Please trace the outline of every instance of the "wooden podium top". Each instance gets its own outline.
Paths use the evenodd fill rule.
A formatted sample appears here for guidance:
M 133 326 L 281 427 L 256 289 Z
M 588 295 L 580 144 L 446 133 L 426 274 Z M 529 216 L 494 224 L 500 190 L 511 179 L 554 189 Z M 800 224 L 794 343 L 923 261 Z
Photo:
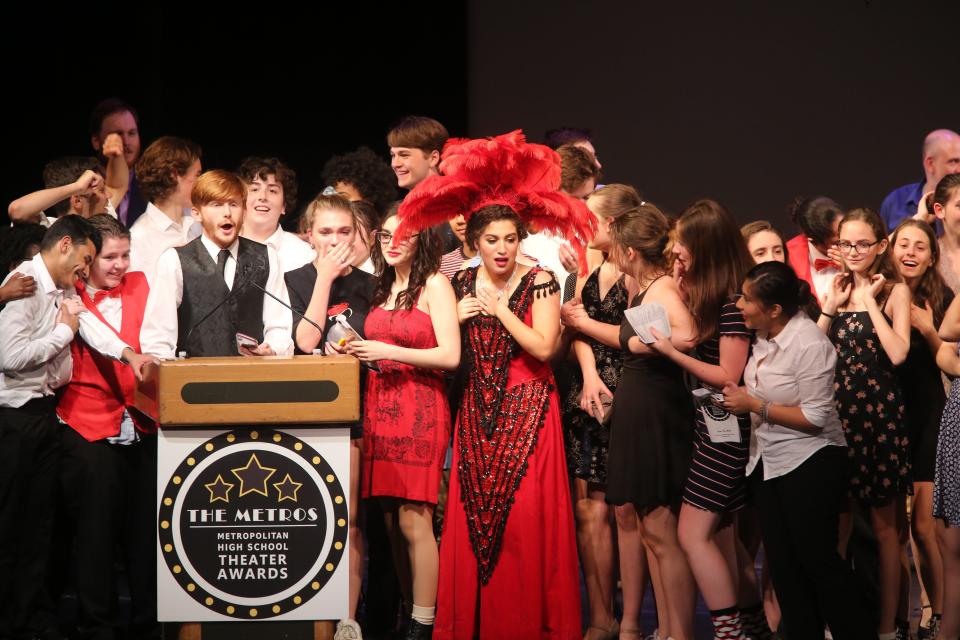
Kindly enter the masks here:
M 145 375 L 135 394 L 135 407 L 157 421 L 161 427 L 268 424 L 314 424 L 352 422 L 359 419 L 359 361 L 350 356 L 237 357 L 195 358 L 162 362 L 145 368 Z

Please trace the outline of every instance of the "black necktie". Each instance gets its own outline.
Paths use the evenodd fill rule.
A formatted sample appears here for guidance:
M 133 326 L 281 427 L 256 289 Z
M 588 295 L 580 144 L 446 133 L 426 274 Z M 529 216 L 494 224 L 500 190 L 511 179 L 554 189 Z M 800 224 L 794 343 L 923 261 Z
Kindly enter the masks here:
M 230 256 L 230 251 L 226 249 L 221 249 L 218 255 L 217 266 L 219 272 L 221 276 L 225 280 L 225 269 L 227 260 Z

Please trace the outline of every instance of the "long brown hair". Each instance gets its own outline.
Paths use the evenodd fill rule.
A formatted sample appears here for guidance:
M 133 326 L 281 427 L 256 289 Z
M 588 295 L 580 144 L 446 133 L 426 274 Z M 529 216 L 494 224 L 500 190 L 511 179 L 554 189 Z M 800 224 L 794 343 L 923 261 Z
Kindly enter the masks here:
M 717 331 L 722 307 L 730 296 L 738 292 L 746 274 L 754 264 L 740 230 L 730 213 L 714 200 L 702 199 L 694 203 L 686 209 L 677 222 L 677 235 L 679 242 L 687 248 L 692 257 L 691 268 L 684 278 L 684 288 L 687 294 L 689 308 L 697 324 L 698 332 L 698 341 L 702 342 L 714 335 Z
M 911 226 L 921 230 L 926 234 L 931 253 L 931 263 L 922 276 L 912 294 L 914 304 L 922 307 L 928 303 L 933 311 L 934 325 L 939 328 L 946 310 L 945 298 L 948 287 L 937 267 L 940 257 L 940 248 L 933 228 L 926 221 L 908 218 L 902 221 L 895 229 L 890 240 L 890 253 L 896 245 L 901 230 Z
M 409 310 L 415 305 L 428 278 L 439 270 L 442 250 L 442 241 L 437 227 L 430 227 L 422 230 L 410 239 L 416 245 L 411 248 L 414 253 L 407 288 L 398 294 L 394 304 L 395 309 L 403 308 Z M 374 287 L 372 306 L 379 306 L 389 299 L 396 276 L 396 270 L 385 262 L 382 251 L 382 246 L 378 241 L 371 251 L 371 256 L 377 278 Z
M 871 277 L 878 274 L 883 275 L 886 280 L 881 295 L 877 297 L 877 302 L 882 306 L 893 287 L 895 283 L 904 282 L 892 259 L 889 243 L 886 251 L 879 254 L 868 269 L 867 276 Z M 862 222 L 870 227 L 874 234 L 877 241 L 881 241 L 887 239 L 888 232 L 885 224 L 878 214 L 869 208 L 857 208 L 846 213 L 840 222 L 838 229 L 838 234 L 845 224 L 854 221 Z

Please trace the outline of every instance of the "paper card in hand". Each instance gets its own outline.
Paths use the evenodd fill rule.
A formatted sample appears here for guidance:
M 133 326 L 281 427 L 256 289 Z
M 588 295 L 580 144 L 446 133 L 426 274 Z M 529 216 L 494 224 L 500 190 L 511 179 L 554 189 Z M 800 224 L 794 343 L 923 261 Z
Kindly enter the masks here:
M 655 328 L 662 336 L 671 337 L 671 329 L 665 308 L 660 303 L 650 302 L 626 310 L 625 315 L 632 328 L 643 343 L 648 344 L 656 342 L 650 329 Z

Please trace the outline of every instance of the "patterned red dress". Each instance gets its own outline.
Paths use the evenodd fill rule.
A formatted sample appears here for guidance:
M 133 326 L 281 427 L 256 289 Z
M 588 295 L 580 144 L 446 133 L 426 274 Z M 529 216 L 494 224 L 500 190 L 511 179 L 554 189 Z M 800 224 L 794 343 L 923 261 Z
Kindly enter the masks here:
M 472 639 L 476 632 L 481 640 L 534 639 L 580 639 L 581 633 L 577 551 L 564 452 L 558 399 L 551 368 L 523 351 L 495 317 L 479 315 L 465 323 L 463 361 L 467 367 L 467 380 L 455 430 L 453 470 L 440 550 L 440 570 L 434 639 Z M 510 309 L 530 325 L 533 298 L 560 290 L 555 280 L 543 285 L 534 285 L 538 267 L 523 277 L 510 301 Z M 476 267 L 458 273 L 453 282 L 458 297 L 475 291 Z
M 444 376 L 440 371 L 430 370 L 390 361 L 379 361 L 380 372 L 368 371 L 366 379 L 361 490 L 362 497 L 388 496 L 414 501 L 436 504 L 443 460 L 449 439 L 450 421 Z M 409 348 L 426 349 L 436 347 L 437 343 L 430 316 L 417 308 L 388 311 L 376 306 L 367 315 L 364 328 L 366 338 Z

